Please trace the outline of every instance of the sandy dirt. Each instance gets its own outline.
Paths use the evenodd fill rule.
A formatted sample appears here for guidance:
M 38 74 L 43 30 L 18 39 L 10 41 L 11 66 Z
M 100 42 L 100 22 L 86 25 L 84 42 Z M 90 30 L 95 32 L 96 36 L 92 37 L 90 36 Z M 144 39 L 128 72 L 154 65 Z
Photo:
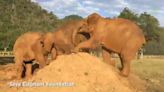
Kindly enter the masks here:
M 62 55 L 57 58 L 57 59 L 53 61 L 47 66 L 40 70 L 36 72 L 32 78 L 28 80 L 24 80 L 15 81 L 17 80 L 12 80 L 13 76 L 15 76 L 14 69 L 11 69 L 15 66 L 11 65 L 7 66 L 11 68 L 0 67 L 5 69 L 0 69 L 0 75 L 3 75 L 4 77 L 1 76 L 0 81 L 4 81 L 0 83 L 0 87 L 2 92 L 144 92 L 145 88 L 145 86 L 144 88 L 145 83 L 135 75 L 131 74 L 128 78 L 125 78 L 119 75 L 119 71 L 115 68 L 101 61 L 101 60 L 94 56 L 92 56 L 86 53 L 78 53 L 76 54 L 66 55 Z M 20 87 L 9 87 L 9 83 L 11 83 L 11 81 L 14 82 L 21 83 Z M 37 88 L 35 84 L 33 87 L 29 87 L 26 83 L 39 83 L 37 84 Z M 4 70 L 8 72 L 3 72 Z M 26 84 L 21 84 L 23 82 Z M 22 87 L 22 85 L 24 85 L 24 87 Z M 4 76 L 9 76 L 7 77 Z

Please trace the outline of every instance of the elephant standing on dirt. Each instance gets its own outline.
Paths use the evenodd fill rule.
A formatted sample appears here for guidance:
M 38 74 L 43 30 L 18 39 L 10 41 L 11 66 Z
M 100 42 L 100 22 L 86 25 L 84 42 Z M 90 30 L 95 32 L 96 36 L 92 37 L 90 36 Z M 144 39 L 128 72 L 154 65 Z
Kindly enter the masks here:
M 80 21 L 70 21 L 66 23 L 54 31 L 53 32 L 49 32 L 44 35 L 44 41 L 43 41 L 45 45 L 44 48 L 47 52 L 51 52 L 56 51 L 56 53 L 51 53 L 52 55 L 52 57 L 56 58 L 56 56 L 64 54 L 70 54 L 72 49 L 76 48 L 74 47 L 76 46 L 81 42 L 87 40 L 87 39 L 89 35 L 84 36 L 84 35 L 79 34 L 75 33 L 83 24 L 84 21 L 78 20 Z
M 16 68 L 17 68 L 17 75 L 18 79 L 21 79 L 22 77 L 23 69 L 24 71 L 23 65 L 25 65 L 26 72 L 25 73 L 25 77 L 27 78 L 31 77 L 32 73 L 32 61 L 35 60 L 38 62 L 39 62 L 39 68 L 43 68 L 46 64 L 46 60 L 44 55 L 43 44 L 43 35 L 41 33 L 33 32 L 29 32 L 25 33 L 19 37 L 18 38 L 15 43 L 13 49 L 14 56 Z
M 102 17 L 96 13 L 92 13 L 94 14 L 89 15 L 86 20 L 86 24 L 85 22 L 79 31 L 80 32 L 85 32 L 90 34 L 90 39 L 79 44 L 74 50 L 74 52 L 78 52 L 80 48 L 81 49 L 88 48 L 93 49 L 99 46 L 102 46 L 103 50 L 103 57 L 104 61 L 114 65 L 114 62 L 109 58 L 111 58 L 110 54 L 112 53 L 110 52 L 115 52 L 119 54 L 121 61 L 122 66 L 121 75 L 125 76 L 129 76 L 128 75 L 130 71 L 130 63 L 135 56 L 137 52 L 140 48 L 145 42 L 145 38 L 143 34 L 141 29 L 134 23 L 133 22 L 126 19 L 119 18 L 111 19 L 106 19 Z

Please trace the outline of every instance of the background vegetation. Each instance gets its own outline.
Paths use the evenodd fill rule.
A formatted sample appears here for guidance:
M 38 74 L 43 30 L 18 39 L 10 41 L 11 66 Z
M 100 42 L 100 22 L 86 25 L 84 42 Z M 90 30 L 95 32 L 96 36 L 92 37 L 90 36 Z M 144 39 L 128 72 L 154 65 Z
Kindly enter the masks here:
M 51 12 L 48 12 L 40 7 L 38 4 L 34 3 L 29 0 L 0 0 L 0 50 L 2 50 L 5 48 L 9 49 L 7 50 L 12 50 L 13 45 L 16 39 L 19 35 L 28 31 L 43 31 L 41 32 L 51 31 L 58 27 L 64 23 L 71 20 L 75 20 L 82 19 L 82 17 L 78 15 L 73 15 L 65 16 L 65 18 L 61 19 L 59 19 L 56 15 Z M 146 36 L 147 43 L 144 48 L 145 48 L 145 54 L 164 54 L 164 28 L 160 27 L 159 25 L 159 21 L 153 16 L 145 12 L 141 14 L 138 14 L 134 12 L 127 8 L 123 8 L 125 9 L 120 13 L 120 15 L 116 17 L 119 17 L 129 19 L 135 22 L 141 27 L 144 32 L 145 38 Z
M 164 28 L 163 28 L 159 26 L 159 22 L 158 19 L 151 15 L 145 12 L 140 14 L 138 14 L 134 12 L 127 8 L 123 8 L 125 9 L 120 13 L 121 14 L 117 17 L 129 19 L 133 21 L 140 26 L 140 27 L 143 31 L 146 38 L 147 43 L 145 44 L 144 49 L 145 52 L 143 53 L 148 54 L 157 55 L 164 54 Z

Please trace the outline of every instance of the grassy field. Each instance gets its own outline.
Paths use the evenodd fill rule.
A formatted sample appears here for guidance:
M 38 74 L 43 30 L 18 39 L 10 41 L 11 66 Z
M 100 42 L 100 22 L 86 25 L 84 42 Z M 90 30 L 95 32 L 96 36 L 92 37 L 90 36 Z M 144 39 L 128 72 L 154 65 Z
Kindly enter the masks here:
M 147 91 L 150 92 L 164 92 L 164 59 L 139 59 L 141 60 L 136 60 L 132 62 L 132 72 L 136 74 L 142 79 L 146 81 L 147 85 Z

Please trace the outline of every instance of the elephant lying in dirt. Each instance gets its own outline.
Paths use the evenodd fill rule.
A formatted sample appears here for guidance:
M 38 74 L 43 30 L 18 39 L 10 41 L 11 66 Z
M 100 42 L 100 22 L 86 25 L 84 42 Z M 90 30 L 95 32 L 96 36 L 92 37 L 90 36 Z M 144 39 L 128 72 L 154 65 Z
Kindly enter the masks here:
M 99 46 L 102 46 L 103 50 L 103 57 L 104 61 L 114 65 L 114 62 L 112 62 L 110 54 L 111 52 L 115 52 L 119 54 L 121 61 L 122 66 L 121 75 L 126 76 L 128 76 L 130 71 L 130 62 L 134 59 L 137 52 L 140 48 L 145 42 L 145 38 L 143 34 L 141 29 L 134 23 L 133 22 L 126 19 L 119 18 L 111 19 L 106 19 L 95 13 L 94 13 L 90 15 L 89 15 L 86 20 L 86 24 L 85 22 L 79 31 L 80 32 L 85 32 L 90 34 L 90 39 L 79 44 L 74 50 L 74 52 L 76 52 L 80 49 L 88 48 L 93 49 Z
M 84 36 L 84 35 L 79 34 L 75 33 L 76 31 L 77 30 L 82 26 L 84 21 L 69 21 L 69 22 L 60 27 L 54 31 L 53 32 L 49 32 L 44 35 L 44 45 L 45 43 L 44 49 L 48 52 L 53 52 L 53 50 L 57 52 L 55 53 L 51 53 L 52 55 L 52 57 L 56 58 L 56 56 L 63 54 L 70 54 L 72 49 L 76 48 L 74 47 L 76 46 L 81 42 L 87 40 L 88 37 L 89 39 L 89 35 Z
M 22 77 L 23 70 L 24 70 L 23 66 L 24 64 L 26 69 L 25 76 L 27 78 L 31 77 L 32 73 L 32 61 L 35 60 L 39 63 L 39 68 L 43 68 L 46 64 L 46 60 L 44 55 L 43 44 L 43 35 L 41 33 L 33 32 L 28 32 L 24 34 L 19 37 L 18 38 L 15 43 L 13 49 L 15 63 L 17 70 L 17 75 L 18 79 L 21 79 Z

